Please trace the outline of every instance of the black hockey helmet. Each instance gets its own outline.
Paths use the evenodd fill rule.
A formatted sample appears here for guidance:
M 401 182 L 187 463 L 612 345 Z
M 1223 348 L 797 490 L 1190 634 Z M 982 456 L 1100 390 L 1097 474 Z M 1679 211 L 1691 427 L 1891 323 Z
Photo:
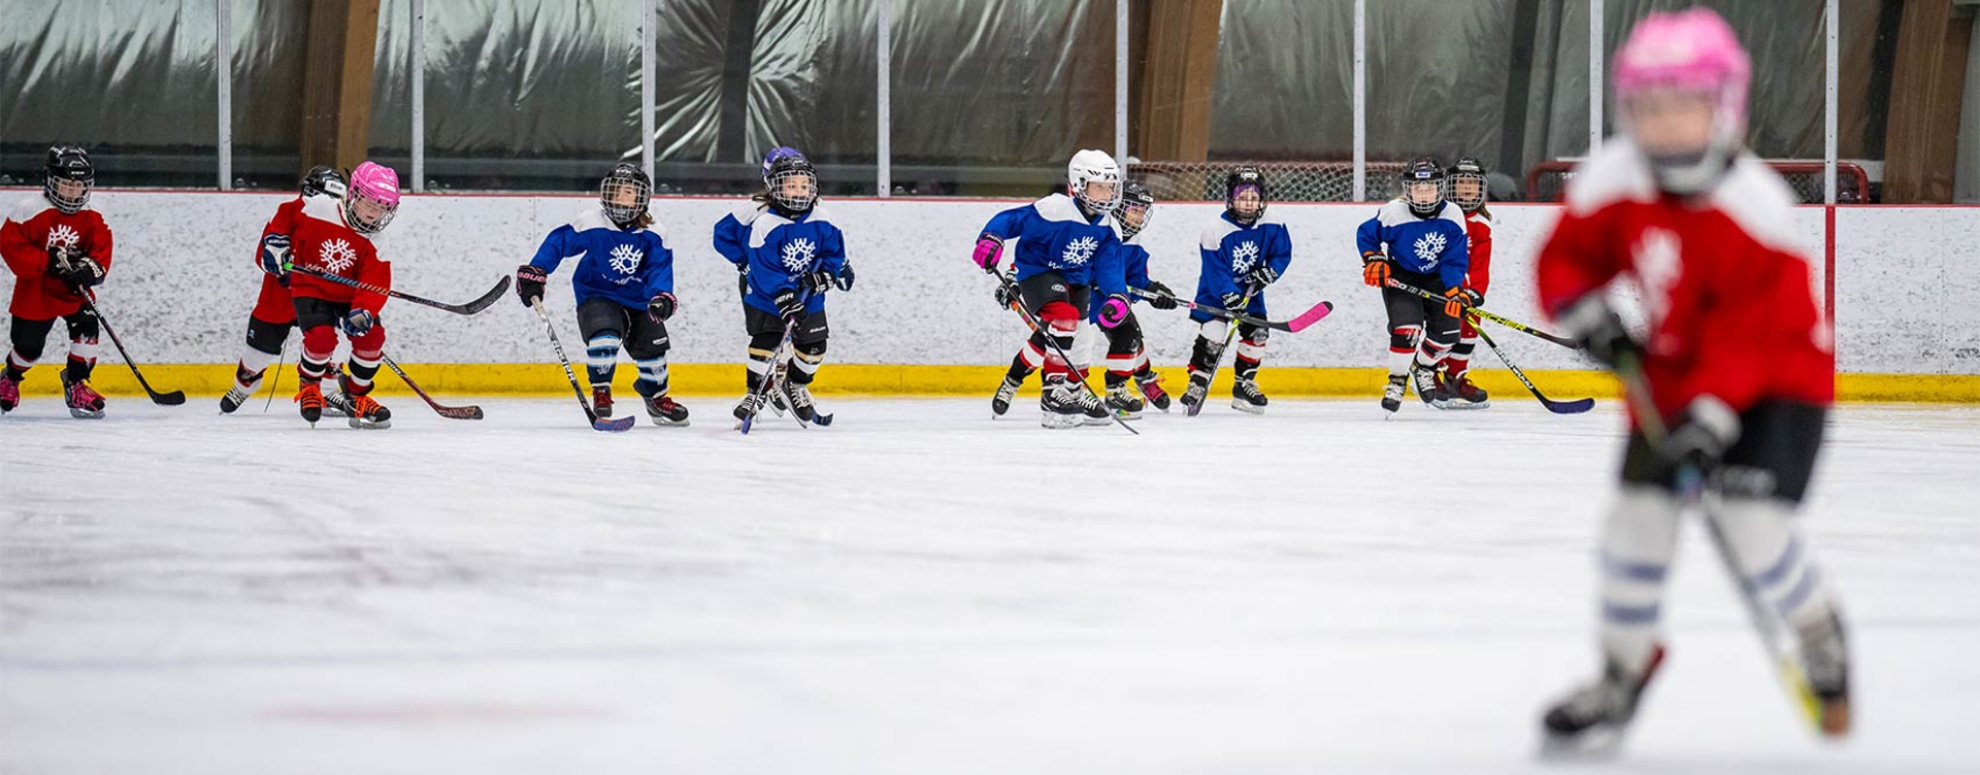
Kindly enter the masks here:
M 623 229 L 637 222 L 647 212 L 650 201 L 651 179 L 639 166 L 629 163 L 618 163 L 600 182 L 600 203 L 608 218 Z M 626 191 L 631 191 L 631 201 L 627 201 Z
M 1445 171 L 1432 157 L 1422 157 L 1410 162 L 1401 175 L 1403 198 L 1413 213 L 1422 216 L 1434 215 L 1441 209 L 1445 201 Z M 1427 203 L 1419 203 L 1413 194 L 1414 188 L 1425 183 L 1436 186 L 1436 199 Z
M 343 172 L 330 165 L 316 165 L 305 174 L 300 183 L 300 192 L 304 197 L 326 195 L 342 200 L 347 192 L 348 180 Z
M 1269 201 L 1268 190 L 1263 173 L 1256 167 L 1247 165 L 1238 167 L 1228 173 L 1225 180 L 1226 208 L 1233 218 L 1248 222 L 1254 221 L 1263 214 Z M 1255 189 L 1259 199 L 1259 209 L 1248 217 L 1239 216 L 1235 207 L 1237 194 L 1243 189 L 1249 187 Z
M 818 184 L 814 165 L 802 155 L 791 155 L 776 159 L 771 163 L 767 181 L 769 199 L 782 213 L 793 214 L 808 212 L 814 205 L 818 197 Z M 801 179 L 803 183 L 792 183 Z
M 1447 171 L 1447 187 L 1450 199 L 1468 214 L 1476 211 L 1486 203 L 1489 189 L 1487 171 L 1479 160 L 1474 157 L 1465 156 L 1458 159 Z
M 86 207 L 89 201 L 94 179 L 94 168 L 85 149 L 76 144 L 57 144 L 48 150 L 45 163 L 46 175 L 44 185 L 44 195 L 57 210 L 65 214 L 72 214 Z M 59 186 L 70 191 L 65 195 L 58 188 L 58 182 L 79 184 Z
M 1131 239 L 1146 227 L 1152 218 L 1152 210 L 1156 197 L 1137 179 L 1129 179 L 1124 182 L 1120 201 L 1113 213 L 1120 226 L 1122 239 Z M 1131 224 L 1129 216 L 1130 211 L 1137 211 L 1140 215 Z

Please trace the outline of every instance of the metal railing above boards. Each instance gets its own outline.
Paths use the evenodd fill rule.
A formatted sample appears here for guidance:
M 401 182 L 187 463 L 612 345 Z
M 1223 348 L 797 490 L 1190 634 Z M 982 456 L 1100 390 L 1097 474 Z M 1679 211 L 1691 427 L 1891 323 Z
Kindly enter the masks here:
M 1789 160 L 1764 160 L 1767 164 L 1783 177 L 1794 190 L 1802 204 L 1823 204 L 1825 200 L 1825 164 L 1821 161 Z M 1546 202 L 1559 202 L 1563 200 L 1567 183 L 1572 177 L 1577 160 L 1557 160 L 1538 164 L 1528 173 L 1526 189 L 1531 201 Z M 1850 162 L 1836 162 L 1836 204 L 1869 204 L 1878 201 L 1870 176 L 1864 166 Z

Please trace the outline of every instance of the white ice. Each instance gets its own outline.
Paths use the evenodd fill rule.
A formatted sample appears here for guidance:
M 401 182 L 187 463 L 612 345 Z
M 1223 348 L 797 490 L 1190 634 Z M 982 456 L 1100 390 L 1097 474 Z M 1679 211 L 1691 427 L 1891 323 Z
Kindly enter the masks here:
M 994 424 L 983 400 L 841 400 L 828 430 L 769 420 L 746 439 L 728 429 L 725 399 L 689 400 L 697 425 L 608 436 L 588 429 L 571 399 L 485 401 L 487 421 L 444 421 L 400 396 L 393 430 L 306 429 L 287 406 L 222 419 L 205 399 L 173 410 L 120 398 L 105 421 L 74 422 L 43 398 L 0 421 L 0 773 L 1020 773 L 1563 772 L 1534 761 L 1538 709 L 1593 670 L 1593 538 L 1615 465 L 1619 420 L 1611 404 L 1583 416 L 1552 417 L 1518 395 L 1485 412 L 1445 415 L 1414 404 L 1388 422 L 1370 400 L 1275 403 L 1264 419 L 1215 406 L 1200 417 L 1150 416 L 1137 439 L 1114 428 L 1041 431 L 1028 403 Z M 1841 746 L 1819 744 L 1791 713 L 1713 555 L 1690 529 L 1669 598 L 1671 657 L 1614 772 L 1980 772 L 1980 412 L 1970 408 L 1843 407 L 1804 520 L 1855 629 L 1858 734 Z

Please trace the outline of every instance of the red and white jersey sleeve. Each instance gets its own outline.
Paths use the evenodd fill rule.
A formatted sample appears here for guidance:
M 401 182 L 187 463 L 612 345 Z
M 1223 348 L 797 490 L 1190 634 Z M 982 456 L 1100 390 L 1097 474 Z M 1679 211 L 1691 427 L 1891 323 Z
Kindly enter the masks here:
M 1469 261 L 1467 270 L 1466 287 L 1483 294 L 1489 289 L 1493 241 L 1493 223 L 1483 212 L 1472 212 L 1466 216 L 1466 226 Z
M 51 205 L 42 194 L 36 193 L 17 202 L 0 225 L 0 255 L 17 279 L 9 310 L 11 315 L 34 320 L 48 320 L 72 314 L 80 309 L 83 299 L 71 286 L 45 274 L 49 260 L 48 251 L 57 245 L 66 246 L 76 253 L 94 259 L 107 273 L 114 257 L 112 235 L 100 213 L 88 206 L 74 213 L 65 214 Z
M 299 195 L 297 198 L 283 202 L 278 208 L 275 215 L 264 228 L 261 236 L 262 240 L 275 233 L 293 237 L 295 219 L 300 215 L 304 200 Z M 260 240 L 257 240 L 252 265 L 260 267 Z
M 1812 266 L 1793 240 L 1794 194 L 1777 174 L 1749 154 L 1741 156 L 1712 193 L 1686 199 L 1659 192 L 1646 164 L 1627 139 L 1616 138 L 1576 170 L 1562 217 L 1540 252 L 1535 269 L 1540 307 L 1551 315 L 1622 276 L 1633 282 L 1642 300 L 1649 332 L 1644 368 L 1659 411 L 1669 417 L 1700 395 L 1714 395 L 1741 412 L 1765 397 L 1827 405 L 1833 398 L 1833 338 L 1815 295 Z
M 365 283 L 389 291 L 392 281 L 390 263 L 379 259 L 371 241 L 346 225 L 340 201 L 328 195 L 304 197 L 290 228 L 292 261 L 296 266 Z M 299 273 L 292 273 L 290 287 L 293 296 L 320 299 L 344 304 L 378 313 L 386 303 L 386 295 Z

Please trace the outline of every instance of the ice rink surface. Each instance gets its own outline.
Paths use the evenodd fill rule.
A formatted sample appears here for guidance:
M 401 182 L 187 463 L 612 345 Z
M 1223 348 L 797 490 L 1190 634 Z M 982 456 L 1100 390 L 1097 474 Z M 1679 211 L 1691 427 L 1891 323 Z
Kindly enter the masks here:
M 1373 401 L 1274 403 L 1269 418 L 1244 417 L 1217 403 L 1200 417 L 1150 416 L 1137 439 L 1113 427 L 1044 432 L 1029 402 L 993 424 L 985 400 L 829 401 L 838 422 L 824 430 L 769 419 L 746 439 L 729 430 L 726 399 L 689 400 L 697 425 L 608 436 L 587 429 L 572 399 L 485 401 L 485 422 L 443 421 L 409 398 L 389 398 L 398 426 L 380 433 L 304 426 L 287 406 L 222 419 L 205 398 L 174 410 L 114 399 L 109 420 L 72 422 L 53 399 L 32 399 L 0 428 L 0 773 L 1054 773 L 1571 772 L 1534 760 L 1538 709 L 1594 670 L 1593 540 L 1617 456 L 1620 420 L 1612 403 L 1584 416 L 1550 417 L 1523 396 L 1501 395 L 1487 412 L 1440 414 L 1414 403 L 1386 422 Z M 1689 527 L 1669 599 L 1671 653 L 1615 773 L 1980 772 L 1980 411 L 1968 408 L 1844 407 L 1832 419 L 1829 447 L 1804 519 L 1855 630 L 1858 732 L 1846 745 L 1821 745 L 1799 726 L 1700 531 Z

